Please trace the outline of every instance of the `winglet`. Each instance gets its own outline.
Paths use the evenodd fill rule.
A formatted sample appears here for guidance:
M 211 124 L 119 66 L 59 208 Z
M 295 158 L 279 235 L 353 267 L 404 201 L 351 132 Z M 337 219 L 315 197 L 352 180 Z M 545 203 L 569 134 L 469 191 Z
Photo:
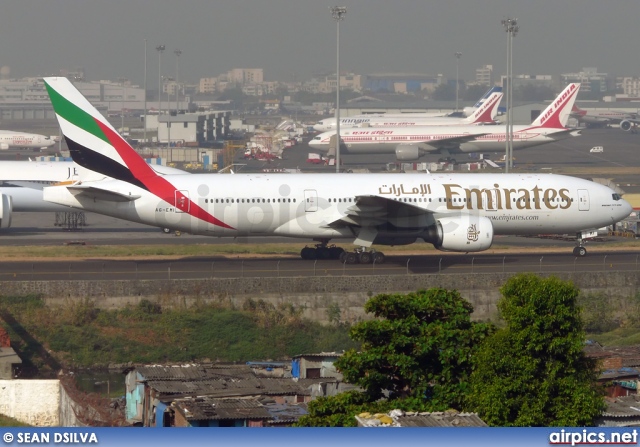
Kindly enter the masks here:
M 556 129 L 565 128 L 566 126 L 574 104 L 580 87 L 580 83 L 570 83 L 533 122 L 532 127 L 552 128 Z

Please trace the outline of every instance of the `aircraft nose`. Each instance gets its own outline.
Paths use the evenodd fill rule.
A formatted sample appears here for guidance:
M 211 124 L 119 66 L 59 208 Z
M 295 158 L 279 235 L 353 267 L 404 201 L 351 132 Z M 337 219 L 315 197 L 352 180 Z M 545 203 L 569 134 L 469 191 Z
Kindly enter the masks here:
M 622 202 L 622 206 L 619 213 L 618 220 L 622 220 L 626 218 L 633 212 L 633 208 L 631 204 L 625 200 L 623 199 L 620 201 Z

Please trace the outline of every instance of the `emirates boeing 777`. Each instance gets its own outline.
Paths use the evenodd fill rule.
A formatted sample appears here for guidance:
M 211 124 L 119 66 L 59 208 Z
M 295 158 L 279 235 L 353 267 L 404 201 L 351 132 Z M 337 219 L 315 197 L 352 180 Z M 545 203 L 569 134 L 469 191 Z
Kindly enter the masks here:
M 409 244 L 421 239 L 442 250 L 465 252 L 475 252 L 489 249 L 496 235 L 510 235 L 548 233 L 574 233 L 579 237 L 575 255 L 584 255 L 583 236 L 596 229 L 616 222 L 630 215 L 631 206 L 609 187 L 579 178 L 549 174 L 418 174 L 233 174 L 158 175 L 130 146 L 109 123 L 67 79 L 49 77 L 44 80 L 59 123 L 74 161 L 84 167 L 75 184 L 44 187 L 44 200 L 137 222 L 210 236 L 286 236 L 319 241 L 317 248 L 306 248 L 301 251 L 302 258 L 337 257 L 348 263 L 384 262 L 384 253 L 369 249 L 373 244 L 388 245 Z M 346 240 L 358 247 L 348 252 L 328 245 L 330 240 Z

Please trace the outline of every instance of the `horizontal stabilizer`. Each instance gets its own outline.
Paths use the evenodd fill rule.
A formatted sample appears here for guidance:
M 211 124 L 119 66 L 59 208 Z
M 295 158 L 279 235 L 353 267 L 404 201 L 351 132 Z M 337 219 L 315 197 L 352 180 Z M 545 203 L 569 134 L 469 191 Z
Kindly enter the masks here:
M 108 190 L 98 188 L 90 186 L 75 185 L 77 186 L 71 186 L 67 188 L 74 196 L 82 195 L 82 196 L 104 201 L 113 202 L 124 202 L 133 201 L 141 197 L 140 195 L 127 195 Z

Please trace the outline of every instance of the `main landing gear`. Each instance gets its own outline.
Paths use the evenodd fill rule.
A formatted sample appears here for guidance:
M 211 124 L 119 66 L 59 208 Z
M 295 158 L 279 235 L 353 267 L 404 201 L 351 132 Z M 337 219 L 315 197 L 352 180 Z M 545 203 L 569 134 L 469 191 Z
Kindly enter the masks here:
M 385 257 L 384 253 L 374 250 L 368 251 L 364 248 L 354 250 L 353 252 L 344 252 L 339 258 L 341 262 L 348 264 L 372 264 L 370 263 L 380 264 L 384 263 Z
M 367 251 L 364 247 L 356 249 L 350 253 L 341 248 L 334 245 L 328 246 L 328 240 L 323 240 L 314 247 L 305 247 L 301 250 L 300 255 L 303 260 L 340 260 L 340 262 L 348 264 L 382 264 L 385 260 L 385 256 L 383 252 L 373 250 Z
M 334 245 L 330 246 L 327 245 L 327 241 L 322 243 L 318 244 L 314 247 L 305 247 L 302 249 L 300 254 L 302 259 L 307 260 L 317 260 L 315 259 L 324 260 L 332 259 L 336 260 L 341 258 L 339 257 L 345 252 L 343 248 Z

